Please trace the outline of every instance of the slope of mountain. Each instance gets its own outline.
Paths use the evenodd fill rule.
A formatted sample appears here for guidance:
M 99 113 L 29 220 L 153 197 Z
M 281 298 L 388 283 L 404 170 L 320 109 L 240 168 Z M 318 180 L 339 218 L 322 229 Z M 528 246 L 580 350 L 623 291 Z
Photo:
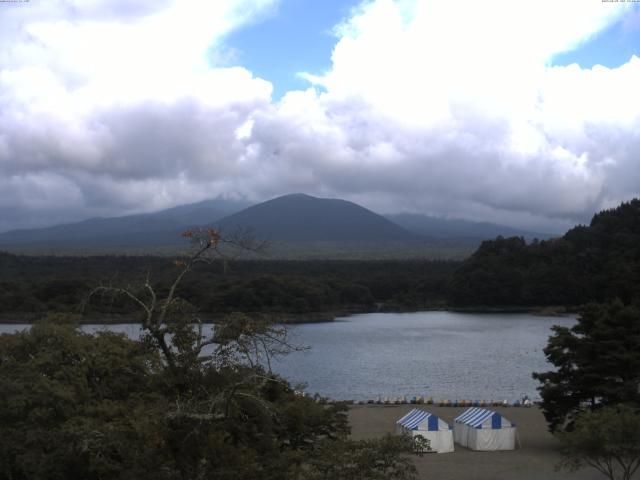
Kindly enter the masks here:
M 196 203 L 178 206 L 168 209 L 153 213 L 141 215 L 140 216 L 148 217 L 165 221 L 167 220 L 176 222 L 183 226 L 205 225 L 249 207 L 251 203 L 241 200 L 230 200 L 218 198 L 206 200 Z
M 398 225 L 415 233 L 433 238 L 447 239 L 458 238 L 469 238 L 486 240 L 495 238 L 499 236 L 508 237 L 523 237 L 527 240 L 540 239 L 549 239 L 555 235 L 546 233 L 534 232 L 486 222 L 475 222 L 457 219 L 440 218 L 417 214 L 394 214 L 385 216 Z
M 483 242 L 479 249 L 461 265 L 454 275 L 450 287 L 450 300 L 452 304 L 461 306 L 496 305 L 563 305 L 574 306 L 592 302 L 599 302 L 616 297 L 628 302 L 640 298 L 640 199 L 634 199 L 613 209 L 602 211 L 594 216 L 589 226 L 578 226 L 571 229 L 563 237 L 527 244 L 520 238 L 499 239 Z
M 248 208 L 214 223 L 216 227 L 229 231 L 239 228 L 251 228 L 257 237 L 273 241 L 305 242 L 312 241 L 348 241 L 352 242 L 409 241 L 416 240 L 417 236 L 381 216 L 354 203 L 342 200 L 318 198 L 303 194 L 292 194 L 279 197 Z
M 317 198 L 302 193 L 283 196 L 252 206 L 246 202 L 216 199 L 176 207 L 153 213 L 107 218 L 94 218 L 75 223 L 44 228 L 12 231 L 0 234 L 0 249 L 39 253 L 102 253 L 115 252 L 148 253 L 163 251 L 171 252 L 185 244 L 179 234 L 183 229 L 198 225 L 209 225 L 231 232 L 239 227 L 252 229 L 256 237 L 274 242 L 269 253 L 284 258 L 309 258 L 341 258 L 346 254 L 348 258 L 383 258 L 427 255 L 431 258 L 462 258 L 473 252 L 482 240 L 494 238 L 499 235 L 547 238 L 546 236 L 490 224 L 433 218 L 419 215 L 393 215 L 386 218 L 354 203 L 342 200 Z
M 208 224 L 247 206 L 247 202 L 212 199 L 192 204 L 184 205 L 153 213 L 107 218 L 94 218 L 74 223 L 44 228 L 24 230 L 16 230 L 0 234 L 0 248 L 26 247 L 31 248 L 89 248 L 172 245 L 182 243 L 178 232 L 189 226 Z

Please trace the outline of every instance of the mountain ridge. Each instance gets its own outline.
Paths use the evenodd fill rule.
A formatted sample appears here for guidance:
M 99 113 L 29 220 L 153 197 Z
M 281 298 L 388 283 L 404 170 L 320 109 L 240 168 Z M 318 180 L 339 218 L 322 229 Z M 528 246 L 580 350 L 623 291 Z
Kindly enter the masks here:
M 304 194 L 298 193 L 281 196 L 258 204 L 231 215 L 215 223 L 214 226 L 222 229 L 251 228 L 257 237 L 273 241 L 365 241 L 374 239 L 384 241 L 395 240 L 410 241 L 416 239 L 416 235 L 406 230 L 380 215 L 352 202 L 336 199 L 319 198 Z
M 315 242 L 328 242 L 334 244 L 364 244 L 385 243 L 406 244 L 414 247 L 428 241 L 441 243 L 465 237 L 464 249 L 473 251 L 482 240 L 493 238 L 498 235 L 508 235 L 515 230 L 508 227 L 495 226 L 495 230 L 479 230 L 476 223 L 459 220 L 443 219 L 432 220 L 425 216 L 413 216 L 413 223 L 406 221 L 407 215 L 382 216 L 355 203 L 341 199 L 319 198 L 302 193 L 296 193 L 278 197 L 253 205 L 241 200 L 212 199 L 174 207 L 156 212 L 117 217 L 96 217 L 73 223 L 34 229 L 23 229 L 0 233 L 0 249 L 12 251 L 29 251 L 53 253 L 59 251 L 126 251 L 130 248 L 154 251 L 158 248 L 178 248 L 184 244 L 179 232 L 195 226 L 209 226 L 230 230 L 239 227 L 249 227 L 258 238 L 279 242 L 283 248 L 293 244 L 316 250 Z M 424 226 L 435 225 L 431 231 Z M 465 227 L 471 234 L 464 235 Z
M 507 237 L 523 237 L 529 241 L 536 239 L 547 239 L 560 235 L 546 232 L 538 232 L 506 226 L 489 222 L 477 222 L 454 218 L 446 218 L 412 213 L 387 214 L 384 216 L 400 226 L 416 233 L 434 238 L 467 238 L 490 239 L 500 236 Z
M 32 229 L 21 229 L 0 233 L 0 247 L 38 246 L 54 248 L 59 247 L 89 247 L 109 245 L 126 247 L 128 245 L 141 246 L 158 244 L 169 245 L 181 245 L 179 233 L 184 229 L 192 226 L 206 224 L 246 207 L 247 202 L 217 198 L 178 206 L 155 212 L 137 214 L 118 217 L 94 217 L 77 222 Z

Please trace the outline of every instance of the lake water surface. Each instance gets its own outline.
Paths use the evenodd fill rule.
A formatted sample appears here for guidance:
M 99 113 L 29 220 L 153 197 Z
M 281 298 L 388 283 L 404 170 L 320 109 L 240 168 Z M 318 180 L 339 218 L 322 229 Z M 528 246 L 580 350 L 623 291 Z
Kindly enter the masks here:
M 537 399 L 537 382 L 531 378 L 531 372 L 551 370 L 541 350 L 546 346 L 552 325 L 570 326 L 576 322 L 573 317 L 545 317 L 522 314 L 467 314 L 447 312 L 395 313 L 365 314 L 339 318 L 335 322 L 293 325 L 289 327 L 293 344 L 310 347 L 308 351 L 296 352 L 273 363 L 273 369 L 294 383 L 307 383 L 306 391 L 335 399 L 363 400 L 380 396 L 431 396 L 436 399 L 499 400 L 516 400 L 525 395 Z M 89 325 L 82 327 L 89 332 L 106 328 L 124 333 L 135 339 L 139 333 L 139 324 L 110 325 Z M 0 332 L 16 331 L 26 327 L 22 325 L 0 325 Z

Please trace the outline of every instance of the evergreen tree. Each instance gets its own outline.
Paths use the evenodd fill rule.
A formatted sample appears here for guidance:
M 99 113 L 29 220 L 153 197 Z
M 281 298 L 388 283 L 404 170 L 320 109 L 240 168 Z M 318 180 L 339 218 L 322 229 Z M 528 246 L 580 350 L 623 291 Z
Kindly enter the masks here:
M 547 346 L 544 351 L 547 358 L 557 369 L 553 371 L 532 374 L 542 384 L 539 389 L 543 400 L 542 405 L 544 413 L 552 431 L 570 429 L 577 415 L 583 410 L 624 403 L 640 406 L 640 308 L 636 305 L 625 305 L 618 299 L 605 304 L 587 306 L 574 326 L 570 328 L 556 326 Z

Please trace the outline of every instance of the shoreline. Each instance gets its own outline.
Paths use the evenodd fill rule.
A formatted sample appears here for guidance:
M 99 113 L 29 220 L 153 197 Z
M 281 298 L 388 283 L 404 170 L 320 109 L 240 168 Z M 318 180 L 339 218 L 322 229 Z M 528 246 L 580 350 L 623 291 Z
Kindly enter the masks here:
M 382 313 L 394 313 L 443 312 L 478 314 L 526 314 L 551 317 L 564 317 L 578 313 L 579 309 L 560 306 L 539 306 L 519 307 L 511 306 L 489 307 L 471 307 L 425 306 L 417 308 L 395 308 L 385 309 L 384 305 L 380 305 L 375 309 L 350 309 L 300 313 L 282 312 L 250 312 L 245 314 L 249 316 L 253 315 L 271 319 L 276 323 L 289 324 L 330 323 L 341 317 L 346 317 L 359 314 Z M 84 325 L 89 324 L 99 324 L 110 325 L 139 323 L 137 314 L 111 314 L 99 315 L 93 314 L 82 317 L 79 321 L 68 322 Z M 0 324 L 32 324 L 42 320 L 49 313 L 28 312 L 0 313 Z M 230 313 L 222 314 L 200 314 L 203 323 L 215 323 Z M 60 315 L 74 316 L 78 314 L 61 311 Z
M 374 313 L 370 311 L 328 311 L 326 312 L 312 312 L 299 314 L 293 313 L 256 313 L 254 312 L 246 313 L 247 316 L 259 316 L 263 318 L 272 319 L 275 323 L 290 324 L 315 323 L 329 323 L 340 317 L 363 313 Z M 59 315 L 69 315 L 70 319 L 69 323 L 76 323 L 82 325 L 100 324 L 107 325 L 134 324 L 140 323 L 138 314 L 109 314 L 101 315 L 93 314 L 84 316 L 76 320 L 70 320 L 78 314 L 63 312 Z M 45 319 L 48 313 L 26 312 L 19 312 L 8 314 L 0 314 L 0 324 L 33 324 Z M 227 315 L 232 313 L 226 313 L 224 314 L 202 314 L 198 316 L 205 324 L 217 323 Z

